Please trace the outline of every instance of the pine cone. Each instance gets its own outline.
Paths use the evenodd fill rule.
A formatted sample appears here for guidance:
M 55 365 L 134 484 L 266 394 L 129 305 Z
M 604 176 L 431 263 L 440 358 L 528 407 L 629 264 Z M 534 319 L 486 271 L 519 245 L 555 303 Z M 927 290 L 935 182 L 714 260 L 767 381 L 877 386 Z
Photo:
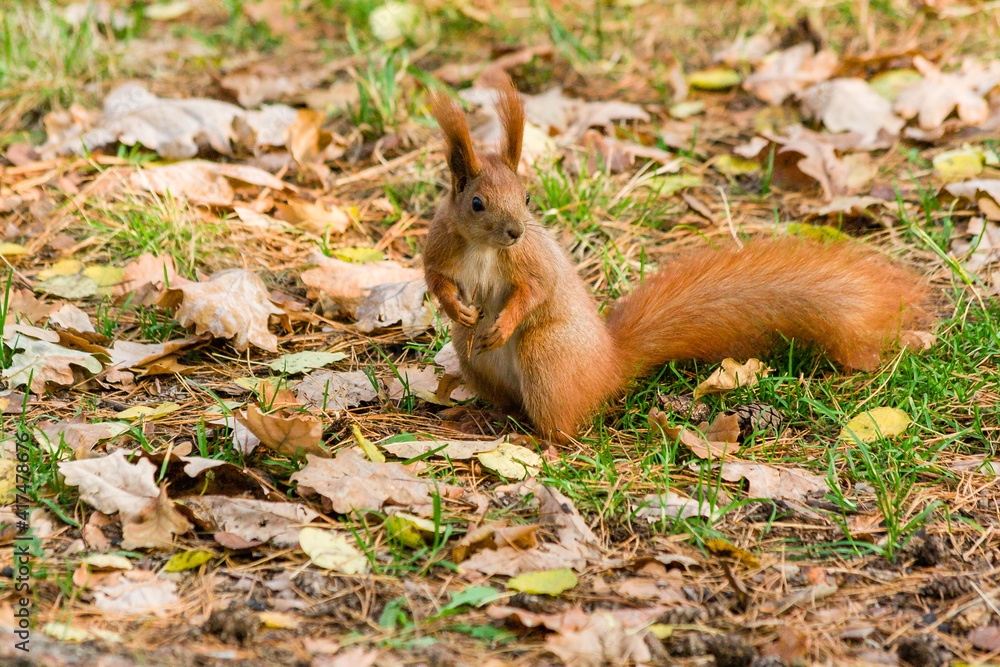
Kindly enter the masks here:
M 723 414 L 728 415 L 735 414 L 738 418 L 742 440 L 747 438 L 756 431 L 764 433 L 771 431 L 777 432 L 782 422 L 782 416 L 776 409 L 769 405 L 757 402 L 741 405 L 728 410 Z

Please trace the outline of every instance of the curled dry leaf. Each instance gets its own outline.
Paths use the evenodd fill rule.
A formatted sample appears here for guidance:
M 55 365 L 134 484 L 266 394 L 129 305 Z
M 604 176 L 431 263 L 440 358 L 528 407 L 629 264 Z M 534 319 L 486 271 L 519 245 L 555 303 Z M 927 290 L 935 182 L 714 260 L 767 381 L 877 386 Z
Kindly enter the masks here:
M 287 502 L 276 502 L 218 495 L 187 497 L 178 502 L 190 509 L 200 527 L 210 532 L 225 533 L 236 536 L 247 542 L 261 544 L 272 540 L 276 546 L 298 545 L 299 528 L 318 518 L 318 514 L 302 504 Z
M 159 578 L 147 570 L 132 570 L 116 574 L 106 579 L 104 583 L 94 588 L 94 603 L 97 608 L 106 611 L 134 615 L 147 615 L 151 613 L 161 615 L 166 612 L 168 607 L 180 600 L 176 592 L 177 586 L 175 582 Z
M 324 508 L 342 514 L 347 514 L 353 511 L 380 511 L 387 503 L 409 508 L 418 515 L 426 515 L 431 509 L 431 493 L 436 488 L 443 494 L 459 491 L 454 487 L 415 477 L 408 468 L 398 463 L 376 463 L 367 459 L 354 448 L 340 449 L 334 459 L 327 459 L 308 455 L 306 466 L 291 476 L 290 480 L 297 483 L 299 493 L 305 496 L 317 494 L 322 497 Z
M 130 550 L 140 548 L 167 549 L 173 545 L 173 535 L 181 535 L 193 529 L 192 524 L 174 508 L 173 503 L 167 496 L 166 487 L 162 487 L 157 497 L 153 500 L 132 520 L 123 525 L 122 548 Z
M 114 371 L 122 371 L 146 366 L 206 341 L 208 337 L 193 337 L 153 344 L 136 343 L 127 341 L 116 341 L 112 346 L 110 353 L 109 375 Z M 115 380 L 109 377 L 110 382 Z
M 12 289 L 8 298 L 6 314 L 6 324 L 21 322 L 40 324 L 55 310 L 62 304 L 49 304 L 37 299 L 32 291 L 27 289 Z
M 648 494 L 642 498 L 641 506 L 637 506 L 635 514 L 636 518 L 644 518 L 650 523 L 656 523 L 661 521 L 665 518 L 685 520 L 692 517 L 712 518 L 716 509 L 708 502 L 682 496 L 669 490 L 666 494 Z
M 283 203 L 276 203 L 279 219 L 311 233 L 322 236 L 329 232 L 340 233 L 344 232 L 350 224 L 350 219 L 344 211 L 336 206 L 328 207 L 320 202 L 311 202 L 299 199 L 293 199 Z
M 176 288 L 191 282 L 178 274 L 172 256 L 161 257 L 149 253 L 145 253 L 137 259 L 126 265 L 124 269 L 122 282 L 114 287 L 113 293 L 116 297 L 137 292 L 138 302 L 146 306 L 153 301 L 153 291 L 158 294 L 160 290 L 166 287 Z
M 780 104 L 789 96 L 832 76 L 838 65 L 838 58 L 832 51 L 826 50 L 817 53 L 811 42 L 803 42 L 788 49 L 772 53 L 765 57 L 761 66 L 751 75 L 744 80 L 743 87 L 763 101 L 776 105 Z
M 660 427 L 668 438 L 676 440 L 689 449 L 700 459 L 709 460 L 724 460 L 728 455 L 731 459 L 733 454 L 739 447 L 727 441 L 715 441 L 702 437 L 692 429 L 670 426 L 670 420 L 668 416 L 655 408 L 652 408 L 649 415 L 650 422 Z
M 8 344 L 15 352 L 11 358 L 9 366 L 0 371 L 0 376 L 7 379 L 9 388 L 14 389 L 28 384 L 30 379 L 30 392 L 41 394 L 45 392 L 47 383 L 65 386 L 73 385 L 76 381 L 74 374 L 74 367 L 90 374 L 100 373 L 103 368 L 102 363 L 91 354 L 77 350 L 72 350 L 45 340 L 38 340 L 16 333 Z
M 281 191 L 286 188 L 284 182 L 263 170 L 252 166 L 226 163 L 218 163 L 196 160 L 189 160 L 181 162 L 145 168 L 135 172 L 130 177 L 130 183 L 134 188 L 185 199 L 193 203 L 214 206 L 229 206 L 234 202 L 235 193 L 229 181 L 245 183 Z
M 476 454 L 476 458 L 483 467 L 507 479 L 520 480 L 537 475 L 543 466 L 544 462 L 541 456 L 536 452 L 521 446 L 504 441 L 499 443 L 494 449 L 482 452 Z
M 281 315 L 282 311 L 270 302 L 267 289 L 254 272 L 240 269 L 232 269 L 216 273 L 206 282 L 192 283 L 168 290 L 157 301 L 158 305 L 166 307 L 179 306 L 174 317 L 183 326 L 194 325 L 196 334 L 208 333 L 217 338 L 233 339 L 234 348 L 238 351 L 243 351 L 251 344 L 272 352 L 277 352 L 277 338 L 267 330 L 269 315 Z
M 378 443 L 380 447 L 398 458 L 409 459 L 429 453 L 434 451 L 434 456 L 456 460 L 467 460 L 479 454 L 496 450 L 502 444 L 507 442 L 507 438 L 503 437 L 495 440 L 484 441 L 470 440 L 458 441 L 436 440 L 423 441 L 413 440 Z
M 118 142 L 129 146 L 139 144 L 153 150 L 166 159 L 179 160 L 194 157 L 204 145 L 224 155 L 231 155 L 234 136 L 234 121 L 240 119 L 249 124 L 256 124 L 255 113 L 225 102 L 207 99 L 175 99 L 159 98 L 134 81 L 118 86 L 105 99 L 102 113 L 90 129 L 85 129 L 82 123 L 74 122 L 59 132 L 50 135 L 39 152 L 45 157 L 74 153 L 83 156 L 96 149 Z
M 131 465 L 126 459 L 126 452 L 119 450 L 108 456 L 83 460 L 58 463 L 59 472 L 64 476 L 66 485 L 79 487 L 80 499 L 106 514 L 119 513 L 123 523 L 131 522 L 151 501 L 159 496 L 160 492 L 154 481 L 155 466 L 147 460 L 141 458 Z
M 43 450 L 53 454 L 58 450 L 60 443 L 64 443 L 73 453 L 73 458 L 78 459 L 89 458 L 93 447 L 100 441 L 113 439 L 129 430 L 129 426 L 121 422 L 97 422 L 88 424 L 83 421 L 82 417 L 54 423 L 50 422 L 44 422 L 37 425 L 34 430 L 35 439 Z
M 695 400 L 700 396 L 729 392 L 738 387 L 747 387 L 755 385 L 760 377 L 766 377 L 770 369 L 759 360 L 751 358 L 744 365 L 732 359 L 728 358 L 722 361 L 720 368 L 716 369 L 708 378 L 699 384 L 694 393 Z
M 760 498 L 781 499 L 802 502 L 811 495 L 824 493 L 829 489 L 825 478 L 803 471 L 741 461 L 729 461 L 722 464 L 721 473 L 722 478 L 728 481 L 737 481 L 744 478 L 749 482 L 748 496 L 752 498 Z
M 321 183 L 326 183 L 331 171 L 325 164 L 325 151 L 333 141 L 333 135 L 321 129 L 327 115 L 323 112 L 307 109 L 299 109 L 294 122 L 288 129 L 288 138 L 286 144 L 290 154 L 302 174 L 315 176 Z
M 914 65 L 924 76 L 923 80 L 904 90 L 898 96 L 894 105 L 894 111 L 907 120 L 916 117 L 920 128 L 926 131 L 938 128 L 953 111 L 957 111 L 960 120 L 967 124 L 980 124 L 988 118 L 990 110 L 984 96 L 1000 82 L 1000 61 L 993 61 L 986 65 L 974 60 L 966 60 L 958 72 L 944 73 L 932 63 L 917 55 L 914 59 Z
M 853 147 L 866 150 L 888 147 L 898 136 L 906 122 L 893 113 L 891 103 L 880 95 L 864 80 L 852 78 L 841 78 L 819 83 L 798 94 L 804 108 L 814 119 L 820 120 L 831 132 L 856 132 L 860 138 Z
M 966 200 L 976 203 L 981 213 L 989 220 L 1000 221 L 1000 179 L 978 179 L 957 183 L 948 184 L 941 190 L 946 196 L 941 198 L 946 202 L 952 198 Z
M 375 400 L 378 396 L 379 389 L 363 371 L 338 372 L 326 370 L 316 370 L 291 387 L 297 398 L 320 410 L 340 411 Z
M 1000 262 L 1000 226 L 995 222 L 987 221 L 982 218 L 975 218 L 969 221 L 965 236 L 953 240 L 951 248 L 952 252 L 963 260 L 963 266 L 968 270 L 975 273 L 980 273 L 990 265 Z M 1000 282 L 995 279 L 998 274 L 994 273 L 993 287 L 995 291 L 1000 291 Z
M 333 305 L 341 311 L 353 315 L 356 309 L 363 301 L 369 289 L 378 285 L 423 279 L 422 270 L 404 267 L 392 261 L 383 261 L 358 264 L 327 257 L 319 253 L 314 253 L 309 261 L 317 266 L 302 272 L 301 279 L 306 285 L 316 289 L 332 301 Z
M 433 395 L 438 386 L 438 380 L 433 366 L 420 367 L 411 365 L 401 365 L 396 367 L 396 373 L 386 382 L 386 390 L 390 399 L 397 401 L 401 400 L 407 393 L 424 397 L 429 394 Z
M 512 547 L 523 551 L 534 549 L 538 544 L 536 533 L 540 527 L 538 524 L 525 524 L 509 526 L 507 520 L 499 520 L 470 531 L 452 548 L 451 555 L 453 562 L 460 563 L 476 553 L 485 549 L 496 550 L 506 547 Z
M 49 315 L 49 325 L 70 329 L 80 332 L 91 332 L 95 331 L 94 327 L 90 319 L 89 315 L 74 305 L 66 303 Z
M 305 454 L 328 456 L 327 452 L 321 447 L 323 431 L 323 424 L 318 418 L 310 414 L 286 408 L 282 408 L 268 413 L 263 413 L 257 405 L 247 405 L 245 416 L 235 413 L 236 420 L 258 438 L 262 444 L 276 451 L 293 457 Z
M 358 549 L 355 538 L 346 534 L 316 528 L 306 527 L 299 532 L 299 543 L 303 551 L 309 556 L 312 563 L 321 568 L 332 570 L 349 575 L 367 573 L 370 564 L 366 555 Z
M 358 330 L 366 333 L 391 326 L 399 322 L 406 336 L 414 338 L 433 326 L 434 314 L 425 302 L 426 284 L 423 279 L 419 279 L 402 283 L 390 283 L 372 287 L 368 294 L 356 309 L 357 325 Z

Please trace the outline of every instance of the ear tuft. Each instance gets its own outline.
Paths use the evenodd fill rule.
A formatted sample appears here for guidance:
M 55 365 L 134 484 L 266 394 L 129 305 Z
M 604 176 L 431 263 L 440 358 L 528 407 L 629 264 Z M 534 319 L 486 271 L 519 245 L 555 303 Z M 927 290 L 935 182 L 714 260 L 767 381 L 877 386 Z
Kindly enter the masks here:
M 456 101 L 440 92 L 434 92 L 430 100 L 430 111 L 437 121 L 444 135 L 449 166 L 452 176 L 453 195 L 462 192 L 470 180 L 480 173 L 481 165 L 473 149 L 465 114 Z
M 517 171 L 520 160 L 525 119 L 523 101 L 509 75 L 504 72 L 502 83 L 496 87 L 499 95 L 497 109 L 504 132 L 504 138 L 501 150 L 501 156 L 503 160 L 513 171 Z

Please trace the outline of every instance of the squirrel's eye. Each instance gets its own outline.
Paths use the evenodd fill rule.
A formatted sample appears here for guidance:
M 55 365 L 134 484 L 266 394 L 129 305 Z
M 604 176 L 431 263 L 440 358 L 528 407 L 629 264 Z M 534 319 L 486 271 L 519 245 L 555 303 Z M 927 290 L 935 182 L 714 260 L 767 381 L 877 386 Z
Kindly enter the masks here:
M 482 200 L 478 196 L 473 198 L 472 203 L 473 210 L 478 212 L 484 210 L 484 205 Z
M 531 199 L 530 194 L 526 194 L 525 204 L 528 205 L 530 204 Z

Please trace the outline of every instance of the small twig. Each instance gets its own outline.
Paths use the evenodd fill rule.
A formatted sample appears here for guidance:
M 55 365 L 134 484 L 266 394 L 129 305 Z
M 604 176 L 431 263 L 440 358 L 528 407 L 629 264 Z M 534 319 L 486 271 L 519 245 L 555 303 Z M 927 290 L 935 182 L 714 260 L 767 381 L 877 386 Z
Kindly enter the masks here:
M 723 188 L 719 185 L 718 189 L 722 198 L 725 210 L 727 223 L 732 237 L 739 249 L 743 249 L 743 244 L 739 239 L 734 224 L 730 208 L 726 194 Z

